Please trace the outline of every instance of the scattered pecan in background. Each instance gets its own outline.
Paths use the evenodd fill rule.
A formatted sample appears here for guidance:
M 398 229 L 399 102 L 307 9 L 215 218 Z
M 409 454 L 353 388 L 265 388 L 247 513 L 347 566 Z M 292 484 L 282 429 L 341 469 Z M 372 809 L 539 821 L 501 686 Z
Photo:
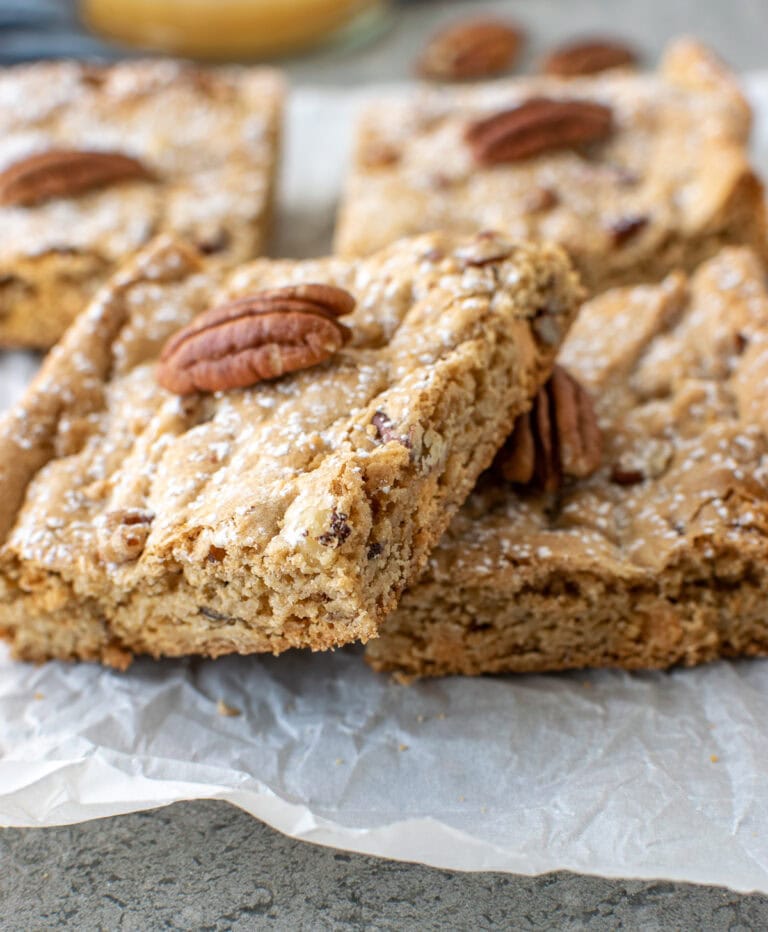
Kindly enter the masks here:
M 602 454 L 602 439 L 590 395 L 563 367 L 555 366 L 551 378 L 537 395 L 531 411 L 518 418 L 512 433 L 498 454 L 495 463 L 496 468 L 506 480 L 516 484 L 534 487 L 549 492 L 557 490 L 566 478 L 584 478 L 592 474 L 600 465 Z
M 351 331 L 336 319 L 350 313 L 356 304 L 353 296 L 341 288 L 324 284 L 304 284 L 262 291 L 212 308 L 169 339 L 161 354 L 156 377 L 164 388 L 181 395 L 199 391 L 222 391 L 250 386 L 257 382 L 316 365 L 326 360 L 349 340 Z
M 496 19 L 470 19 L 456 23 L 437 32 L 428 42 L 417 63 L 417 72 L 423 77 L 436 80 L 451 81 L 490 77 L 504 72 L 512 65 L 523 43 L 524 33 L 514 24 Z
M 470 147 L 476 163 L 486 166 L 521 160 L 550 151 L 574 147 L 606 139 L 614 129 L 611 108 L 590 101 L 575 99 L 558 100 L 540 97 L 530 99 L 518 106 L 470 123 L 465 132 L 465 140 Z
M 547 55 L 541 65 L 541 70 L 547 74 L 566 78 L 592 74 L 613 68 L 636 65 L 639 57 L 633 48 L 617 40 L 595 38 L 575 41 L 559 46 Z
M 0 204 L 7 206 L 32 206 L 51 199 L 78 195 L 91 190 L 130 180 L 152 180 L 152 174 L 138 159 L 116 152 L 66 150 L 53 150 L 27 157 L 12 164 L 0 174 Z

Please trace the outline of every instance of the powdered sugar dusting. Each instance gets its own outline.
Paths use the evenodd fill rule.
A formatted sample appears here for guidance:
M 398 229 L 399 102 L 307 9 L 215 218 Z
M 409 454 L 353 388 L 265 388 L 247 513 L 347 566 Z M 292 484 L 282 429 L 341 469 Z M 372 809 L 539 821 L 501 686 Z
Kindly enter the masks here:
M 105 69 L 73 63 L 46 63 L 7 69 L 0 76 L 0 170 L 29 155 L 51 149 L 115 150 L 139 159 L 155 176 L 155 182 L 134 182 L 28 208 L 2 208 L 3 241 L 0 250 L 0 271 L 13 272 L 18 259 L 67 248 L 115 261 L 138 248 L 160 231 L 175 232 L 238 261 L 256 254 L 268 203 L 275 148 L 275 126 L 282 90 L 278 74 L 267 69 L 227 68 L 204 71 L 173 62 L 125 62 Z
M 408 100 L 383 98 L 370 103 L 359 120 L 354 167 L 348 179 L 336 240 L 340 251 L 363 256 L 399 236 L 437 229 L 471 232 L 487 229 L 501 230 L 514 237 L 548 240 L 566 245 L 590 287 L 654 277 L 676 266 L 686 240 L 716 233 L 730 218 L 724 207 L 749 172 L 745 151 L 749 129 L 749 108 L 725 69 L 716 79 L 702 77 L 695 65 L 712 58 L 705 49 L 685 39 L 671 46 L 658 74 L 612 72 L 576 79 L 525 77 L 462 88 L 431 88 Z M 594 101 L 612 108 L 614 131 L 608 140 L 583 151 L 557 149 L 533 158 L 486 168 L 474 163 L 464 137 L 468 124 L 537 96 Z M 632 235 L 617 242 L 616 229 L 636 222 Z M 683 75 L 676 63 L 684 56 L 690 73 Z M 377 155 L 383 151 L 390 155 L 383 165 Z
M 568 578 L 571 573 L 592 572 L 635 583 L 656 579 L 666 568 L 699 554 L 768 547 L 768 422 L 764 401 L 768 372 L 768 300 L 759 263 L 748 250 L 730 249 L 706 263 L 691 280 L 676 273 L 660 284 L 614 290 L 585 304 L 561 351 L 560 360 L 592 394 L 605 439 L 604 465 L 594 477 L 567 486 L 557 501 L 518 495 L 497 485 L 475 493 L 433 555 L 431 575 L 454 587 L 458 573 L 468 586 L 474 575 L 488 582 L 488 558 L 495 573 L 515 572 L 521 580 Z

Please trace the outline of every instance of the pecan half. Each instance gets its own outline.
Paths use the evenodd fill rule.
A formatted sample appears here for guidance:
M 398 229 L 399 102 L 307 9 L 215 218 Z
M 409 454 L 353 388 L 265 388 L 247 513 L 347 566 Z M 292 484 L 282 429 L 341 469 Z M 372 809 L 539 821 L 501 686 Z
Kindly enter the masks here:
M 464 267 L 483 267 L 494 263 L 501 262 L 510 257 L 515 251 L 515 245 L 502 234 L 491 230 L 478 232 L 466 245 L 459 246 L 455 251 L 454 255 Z
M 162 351 L 157 370 L 157 379 L 164 388 L 181 395 L 199 391 L 222 391 L 244 387 L 318 364 L 326 360 L 349 340 L 351 331 L 336 319 L 351 312 L 356 300 L 345 290 L 327 284 L 302 284 L 262 291 L 212 308 L 169 339 Z
M 642 470 L 638 468 L 625 468 L 620 465 L 614 465 L 611 471 L 610 478 L 613 483 L 624 486 L 637 484 L 643 482 L 646 477 Z
M 487 77 L 501 73 L 509 68 L 520 50 L 524 37 L 522 30 L 514 24 L 495 19 L 470 19 L 456 23 L 437 32 L 428 42 L 417 63 L 417 71 L 424 78 L 452 81 Z
M 389 168 L 395 165 L 400 161 L 401 153 L 399 149 L 392 145 L 381 140 L 369 142 L 362 147 L 359 158 L 361 164 L 365 167 L 371 169 Z
M 68 150 L 52 150 L 27 157 L 14 163 L 0 173 L 0 204 L 7 206 L 32 206 L 48 200 L 79 195 L 91 190 L 130 180 L 152 180 L 152 174 L 139 160 L 117 152 Z
M 469 124 L 465 132 L 465 140 L 470 147 L 476 162 L 484 167 L 526 159 L 546 152 L 575 147 L 605 139 L 611 134 L 613 127 L 612 111 L 608 107 L 587 100 L 569 99 L 558 100 L 540 97 L 530 99 L 517 107 L 499 112 Z
M 541 69 L 546 74 L 561 77 L 572 77 L 597 73 L 612 68 L 635 65 L 638 61 L 638 56 L 634 49 L 622 42 L 610 39 L 595 38 L 575 41 L 560 46 L 550 52 L 542 62 Z
M 562 485 L 565 478 L 584 478 L 592 474 L 600 465 L 602 454 L 602 438 L 589 394 L 563 367 L 555 366 L 550 380 L 537 394 L 531 411 L 519 417 L 509 438 L 497 456 L 495 464 L 497 470 L 506 480 L 519 485 L 532 486 L 547 492 L 555 491 Z
M 543 186 L 539 186 L 528 192 L 523 201 L 524 210 L 528 213 L 535 214 L 539 214 L 547 212 L 558 206 L 560 202 L 560 198 L 556 190 L 550 187 Z

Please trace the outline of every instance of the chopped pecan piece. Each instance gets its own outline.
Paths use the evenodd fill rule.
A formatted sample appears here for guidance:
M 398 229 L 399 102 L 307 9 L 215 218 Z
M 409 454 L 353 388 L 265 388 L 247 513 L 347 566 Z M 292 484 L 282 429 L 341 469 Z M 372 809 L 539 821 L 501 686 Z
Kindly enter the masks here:
M 638 468 L 625 468 L 619 465 L 614 465 L 611 471 L 610 479 L 613 483 L 624 486 L 637 484 L 643 482 L 646 478 L 642 470 Z
M 586 478 L 600 467 L 602 452 L 602 438 L 589 394 L 563 367 L 556 366 L 548 383 L 538 392 L 531 411 L 517 419 L 512 433 L 496 458 L 495 467 L 506 480 L 519 485 L 530 486 L 549 492 L 557 490 L 566 478 Z
M 631 216 L 622 217 L 610 224 L 609 229 L 611 234 L 613 245 L 619 248 L 623 246 L 634 238 L 640 231 L 646 227 L 649 221 L 648 217 L 644 215 L 629 215 Z
M 465 132 L 465 140 L 472 151 L 475 161 L 483 167 L 526 159 L 546 152 L 575 147 L 606 139 L 613 131 L 612 109 L 599 103 L 577 99 L 552 99 L 541 97 L 531 99 L 518 106 L 470 123 Z
M 351 331 L 336 319 L 351 312 L 356 300 L 345 290 L 326 284 L 303 284 L 267 290 L 225 303 L 202 314 L 191 324 L 169 339 L 161 354 L 157 372 L 158 381 L 165 388 L 182 396 L 197 391 L 222 391 L 250 386 L 260 381 L 316 365 L 326 360 L 349 340 Z
M 220 229 L 196 240 L 196 247 L 205 255 L 214 255 L 227 249 L 230 245 L 231 241 L 231 234 L 226 230 Z
M 526 212 L 533 214 L 540 214 L 551 210 L 558 206 L 560 202 L 560 198 L 556 190 L 550 187 L 542 187 L 535 188 L 527 194 L 524 200 L 523 205 Z
M 515 249 L 514 244 L 500 233 L 489 230 L 479 232 L 468 244 L 456 249 L 455 255 L 465 267 L 481 267 L 503 261 L 511 256 Z
M 361 163 L 367 167 L 372 169 L 389 167 L 398 163 L 401 157 L 401 153 L 399 149 L 394 146 L 383 141 L 378 141 L 369 143 L 361 149 L 360 158 Z
M 547 74 L 560 77 L 573 77 L 592 74 L 613 68 L 637 64 L 638 57 L 634 49 L 623 43 L 615 40 L 594 38 L 572 42 L 554 49 L 543 61 L 541 70 Z
M 380 410 L 375 412 L 371 421 L 378 438 L 384 443 L 395 441 L 401 444 L 407 449 L 412 449 L 413 443 L 411 436 L 400 435 L 396 430 L 393 423 L 386 412 Z
M 198 612 L 210 621 L 222 623 L 231 622 L 233 619 L 229 616 L 207 606 L 199 606 Z
M 347 540 L 351 533 L 351 528 L 347 521 L 348 515 L 344 513 L 333 511 L 331 515 L 330 526 L 329 530 L 318 537 L 317 540 L 323 545 L 338 548 Z

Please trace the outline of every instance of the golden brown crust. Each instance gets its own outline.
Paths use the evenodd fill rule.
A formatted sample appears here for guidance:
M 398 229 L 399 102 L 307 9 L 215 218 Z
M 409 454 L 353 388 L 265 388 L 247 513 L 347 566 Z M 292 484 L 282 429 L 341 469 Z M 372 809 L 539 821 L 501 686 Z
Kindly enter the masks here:
M 670 48 L 657 75 L 615 71 L 576 79 L 528 77 L 464 89 L 432 89 L 415 98 L 376 101 L 363 113 L 358 128 L 355 157 L 339 214 L 336 243 L 341 254 L 363 255 L 403 235 L 439 228 L 465 233 L 496 228 L 516 237 L 556 241 L 568 248 L 589 290 L 596 292 L 615 285 L 658 280 L 676 268 L 691 270 L 727 244 L 746 244 L 763 256 L 766 252 L 766 228 L 761 186 L 747 158 L 750 110 L 733 76 L 708 50 L 692 40 L 680 40 Z M 465 138 L 468 125 L 534 97 L 583 100 L 611 107 L 615 129 L 609 139 L 581 151 L 557 151 L 509 164 L 479 167 Z

